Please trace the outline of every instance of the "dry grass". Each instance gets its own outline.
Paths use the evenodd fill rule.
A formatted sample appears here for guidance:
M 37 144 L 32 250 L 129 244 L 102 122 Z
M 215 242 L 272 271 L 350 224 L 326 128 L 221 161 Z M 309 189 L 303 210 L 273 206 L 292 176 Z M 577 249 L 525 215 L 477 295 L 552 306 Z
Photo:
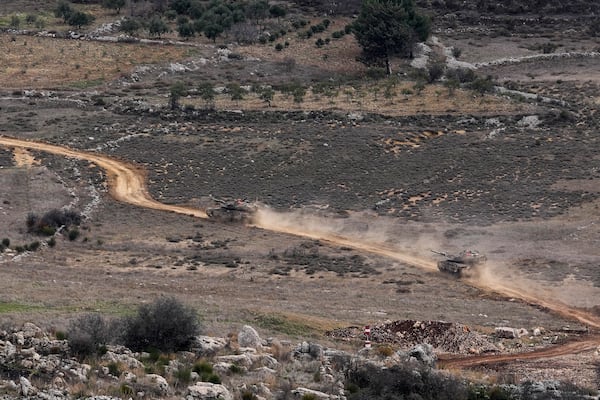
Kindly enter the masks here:
M 362 51 L 352 35 L 346 35 L 339 39 L 331 39 L 330 43 L 320 48 L 316 47 L 315 42 L 319 37 L 324 40 L 334 32 L 342 29 L 352 20 L 340 18 L 333 21 L 325 32 L 315 34 L 310 39 L 302 39 L 298 37 L 298 33 L 307 30 L 310 24 L 319 24 L 323 19 L 316 19 L 312 21 L 305 28 L 292 32 L 270 44 L 240 47 L 237 51 L 241 54 L 248 57 L 255 57 L 260 59 L 283 62 L 287 58 L 293 58 L 297 64 L 315 67 L 323 70 L 341 74 L 350 74 L 363 73 L 367 70 L 364 65 L 356 60 Z M 289 42 L 289 46 L 281 51 L 275 50 L 275 44 Z
M 180 60 L 187 54 L 188 49 L 174 46 L 159 46 L 117 43 L 106 43 L 25 36 L 4 35 L 0 35 L 0 51 L 3 55 L 3 61 L 0 70 L 0 86 L 6 89 L 41 88 L 52 88 L 70 85 L 77 87 L 86 87 L 100 84 L 132 71 L 137 65 L 159 63 Z

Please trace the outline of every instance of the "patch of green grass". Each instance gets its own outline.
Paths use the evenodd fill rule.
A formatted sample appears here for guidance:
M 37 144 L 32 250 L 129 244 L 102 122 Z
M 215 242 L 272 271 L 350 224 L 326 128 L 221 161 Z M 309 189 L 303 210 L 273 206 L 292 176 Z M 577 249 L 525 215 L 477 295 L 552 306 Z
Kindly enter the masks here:
M 38 311 L 45 307 L 12 302 L 0 302 L 0 314 L 13 313 L 17 312 L 21 312 Z
M 69 84 L 69 86 L 78 89 L 85 89 L 93 87 L 98 86 L 104 83 L 104 79 L 103 78 L 99 78 L 99 79 L 86 80 L 73 82 Z
M 311 336 L 316 333 L 314 329 L 308 325 L 295 321 L 290 320 L 281 315 L 266 315 L 257 315 L 254 319 L 255 324 L 264 329 L 292 336 Z

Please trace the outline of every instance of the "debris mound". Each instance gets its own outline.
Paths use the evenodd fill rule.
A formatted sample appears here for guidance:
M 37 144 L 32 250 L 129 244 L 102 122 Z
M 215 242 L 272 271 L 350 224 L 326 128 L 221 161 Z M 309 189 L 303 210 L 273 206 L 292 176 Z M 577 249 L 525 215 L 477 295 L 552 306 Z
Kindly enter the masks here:
M 473 331 L 466 325 L 442 321 L 430 321 L 400 320 L 377 325 L 371 327 L 370 341 L 374 343 L 387 343 L 397 345 L 401 348 L 407 349 L 423 343 L 430 344 L 438 352 L 461 354 L 477 354 L 500 351 L 484 334 Z M 363 328 L 352 326 L 354 327 L 341 328 L 326 332 L 329 337 L 349 340 L 365 338 Z

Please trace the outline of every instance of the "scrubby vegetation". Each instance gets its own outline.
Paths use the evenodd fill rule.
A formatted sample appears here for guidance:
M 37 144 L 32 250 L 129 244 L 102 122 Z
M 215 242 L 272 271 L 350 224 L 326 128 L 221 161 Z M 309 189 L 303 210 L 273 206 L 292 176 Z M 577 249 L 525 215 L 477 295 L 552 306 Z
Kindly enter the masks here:
M 28 214 L 26 221 L 27 231 L 38 235 L 49 236 L 53 235 L 57 230 L 58 228 L 63 227 L 68 228 L 74 225 L 76 226 L 81 223 L 81 216 L 77 211 L 62 209 L 53 209 L 40 216 L 38 214 L 32 213 Z
M 172 297 L 160 297 L 151 303 L 140 306 L 136 314 L 118 319 L 109 319 L 99 314 L 84 314 L 71 321 L 66 333 L 73 355 L 83 358 L 89 356 L 100 355 L 106 351 L 106 345 L 113 343 L 118 344 L 123 344 L 132 349 L 150 351 L 152 362 L 159 362 L 160 352 L 169 352 L 189 349 L 189 345 L 194 335 L 199 332 L 199 322 L 195 311 L 178 300 Z
M 110 321 L 98 314 L 85 314 L 71 321 L 67 331 L 67 335 L 72 353 L 82 358 L 91 355 L 98 355 L 105 351 L 105 345 L 109 343 L 115 339 L 115 332 Z
M 149 304 L 142 305 L 134 316 L 127 318 L 123 321 L 123 343 L 128 347 L 135 350 L 157 349 L 166 352 L 183 350 L 187 349 L 193 337 L 199 330 L 199 324 L 196 311 L 172 297 L 161 297 Z
M 363 400 L 378 399 L 401 400 L 407 399 L 422 400 L 516 400 L 587 399 L 593 392 L 569 384 L 554 382 L 548 384 L 554 389 L 548 390 L 542 385 L 529 382 L 519 385 L 493 385 L 477 383 L 416 363 L 405 363 L 386 368 L 381 368 L 372 364 L 354 365 L 346 371 L 346 390 L 349 400 Z

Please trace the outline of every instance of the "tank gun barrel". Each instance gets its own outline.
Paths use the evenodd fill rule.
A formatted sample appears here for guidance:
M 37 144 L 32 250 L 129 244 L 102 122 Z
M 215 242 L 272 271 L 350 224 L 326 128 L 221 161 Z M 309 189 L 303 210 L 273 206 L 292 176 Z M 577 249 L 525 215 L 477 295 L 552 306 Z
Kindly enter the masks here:
M 448 254 L 446 252 L 442 252 L 431 249 L 430 250 L 430 251 L 436 254 L 446 257 L 448 257 Z

